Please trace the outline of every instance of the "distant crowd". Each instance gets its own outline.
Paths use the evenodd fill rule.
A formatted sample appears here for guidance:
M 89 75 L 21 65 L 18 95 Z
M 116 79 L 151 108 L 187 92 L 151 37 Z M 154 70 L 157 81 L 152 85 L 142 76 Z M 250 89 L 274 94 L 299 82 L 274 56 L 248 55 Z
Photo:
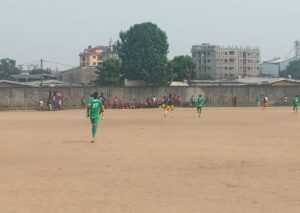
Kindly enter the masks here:
M 152 97 L 148 97 L 143 101 L 139 101 L 134 98 L 132 100 L 126 101 L 125 101 L 121 99 L 117 96 L 111 97 L 113 98 L 107 98 L 102 93 L 99 97 L 106 109 L 129 109 L 150 108 L 156 108 L 160 106 L 167 101 L 168 101 L 177 106 L 183 106 L 184 104 L 181 96 L 175 94 L 171 94 L 168 96 L 158 97 L 154 96 Z M 82 99 L 81 103 L 82 107 L 85 107 L 88 101 L 86 98 L 82 97 Z
M 123 100 L 117 96 L 106 98 L 102 92 L 99 98 L 107 109 L 128 109 L 151 108 L 157 108 L 161 106 L 166 103 L 169 103 L 175 106 L 180 107 L 194 107 L 196 102 L 197 96 L 192 95 L 189 101 L 185 102 L 183 98 L 179 95 L 175 94 L 170 94 L 167 96 L 163 96 L 159 97 L 155 96 L 146 98 L 142 101 L 133 98 L 130 100 Z M 49 91 L 49 94 L 47 100 L 39 100 L 39 109 L 42 110 L 54 111 L 58 111 L 63 109 L 64 101 L 64 97 L 62 93 L 54 91 L 54 92 Z M 257 95 L 256 100 L 257 106 L 261 106 L 265 107 L 273 105 L 268 96 L 262 95 Z M 280 105 L 284 105 L 286 106 L 290 105 L 292 100 L 290 100 L 285 96 L 281 98 L 281 103 L 277 103 Z M 237 96 L 232 96 L 232 106 L 235 107 L 239 106 L 239 101 Z M 89 98 L 83 97 L 81 99 L 81 106 L 82 108 L 86 107 Z

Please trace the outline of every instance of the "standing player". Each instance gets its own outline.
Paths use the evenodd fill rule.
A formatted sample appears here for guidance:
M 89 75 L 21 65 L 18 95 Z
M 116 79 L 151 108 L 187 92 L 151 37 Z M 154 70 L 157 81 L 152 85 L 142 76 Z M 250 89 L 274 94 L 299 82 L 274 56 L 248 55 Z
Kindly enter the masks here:
M 205 98 L 201 95 L 203 94 L 199 94 L 196 100 L 196 105 L 198 116 L 199 117 L 201 117 L 202 109 L 203 108 L 205 103 Z
M 88 115 L 87 115 L 90 119 L 92 126 L 92 141 L 90 142 L 94 143 L 95 141 L 97 130 L 102 115 L 104 110 L 103 109 L 103 104 L 101 100 L 99 100 L 97 91 L 92 96 L 92 100 L 89 102 L 88 107 Z
M 297 96 L 299 95 L 295 96 L 292 102 L 293 107 L 293 111 L 296 112 L 298 112 L 298 110 L 300 103 L 299 96 Z
M 257 106 L 261 106 L 261 96 L 257 95 L 256 98 L 256 102 Z
M 269 106 L 269 98 L 266 96 L 264 96 L 263 101 L 263 109 L 264 109 Z

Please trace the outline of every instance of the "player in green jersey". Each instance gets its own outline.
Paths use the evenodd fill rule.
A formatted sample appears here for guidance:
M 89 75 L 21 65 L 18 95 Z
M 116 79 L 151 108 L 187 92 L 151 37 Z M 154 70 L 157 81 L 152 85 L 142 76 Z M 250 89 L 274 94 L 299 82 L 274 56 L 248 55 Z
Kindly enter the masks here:
M 202 112 L 202 108 L 204 107 L 205 103 L 205 98 L 201 95 L 203 94 L 199 94 L 197 98 L 196 97 L 196 102 L 195 104 L 197 109 L 198 117 L 200 117 Z
M 300 106 L 300 101 L 299 96 L 295 96 L 297 97 L 294 97 L 293 102 L 292 100 L 293 110 L 294 112 L 298 112 L 299 104 Z
M 103 104 L 101 100 L 99 100 L 97 91 L 92 96 L 92 100 L 89 101 L 88 106 L 88 115 L 87 115 L 90 119 L 92 126 L 92 141 L 90 142 L 94 143 L 95 141 L 97 130 L 99 123 L 101 120 L 102 115 L 104 110 Z

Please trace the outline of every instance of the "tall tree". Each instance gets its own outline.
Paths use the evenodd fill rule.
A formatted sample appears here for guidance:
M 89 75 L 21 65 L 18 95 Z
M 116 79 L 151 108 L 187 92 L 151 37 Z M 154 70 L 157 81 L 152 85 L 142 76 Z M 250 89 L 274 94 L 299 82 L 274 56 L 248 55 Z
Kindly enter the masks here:
M 106 86 L 115 86 L 120 85 L 121 79 L 121 64 L 119 60 L 114 58 L 113 58 L 105 60 L 102 64 L 100 64 L 97 68 L 97 78 L 96 83 L 97 85 Z
M 287 71 L 285 71 L 279 74 L 283 77 L 287 77 L 290 76 L 295 79 L 300 79 L 300 60 L 295 60 L 297 61 L 292 61 L 288 66 L 286 70 Z
M 16 66 L 16 61 L 12 59 L 8 58 L 2 58 L 4 59 L 0 59 L 0 79 L 9 79 L 11 75 L 20 73 L 20 71 Z
M 130 80 L 144 80 L 147 84 L 152 85 L 159 85 L 164 84 L 168 81 L 167 70 L 167 57 L 169 46 L 166 33 L 163 31 L 156 25 L 152 23 L 143 23 L 141 24 L 137 24 L 131 27 L 128 31 L 120 33 L 120 40 L 118 43 L 118 50 L 119 56 L 122 62 L 122 72 L 124 73 L 124 77 Z
M 191 80 L 193 76 L 194 65 L 193 62 L 192 57 L 188 56 L 176 56 L 174 59 L 169 62 L 169 66 L 171 77 L 172 80 L 176 81 Z

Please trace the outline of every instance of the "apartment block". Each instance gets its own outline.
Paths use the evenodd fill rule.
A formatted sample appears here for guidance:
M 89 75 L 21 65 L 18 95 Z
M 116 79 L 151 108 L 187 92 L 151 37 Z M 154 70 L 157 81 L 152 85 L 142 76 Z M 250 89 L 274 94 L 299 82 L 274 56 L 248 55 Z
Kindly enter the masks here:
M 95 67 L 102 63 L 110 52 L 112 52 L 112 47 L 108 46 L 98 46 L 94 47 L 90 46 L 89 47 L 85 49 L 79 54 L 80 60 L 80 67 Z
M 260 60 L 261 62 L 260 50 L 257 48 L 245 47 L 222 47 L 217 45 L 204 44 L 200 45 L 196 45 L 192 47 L 192 53 L 193 61 L 195 65 L 195 69 L 196 79 L 200 79 L 208 76 L 214 79 L 232 79 L 240 77 L 256 77 L 260 75 Z

